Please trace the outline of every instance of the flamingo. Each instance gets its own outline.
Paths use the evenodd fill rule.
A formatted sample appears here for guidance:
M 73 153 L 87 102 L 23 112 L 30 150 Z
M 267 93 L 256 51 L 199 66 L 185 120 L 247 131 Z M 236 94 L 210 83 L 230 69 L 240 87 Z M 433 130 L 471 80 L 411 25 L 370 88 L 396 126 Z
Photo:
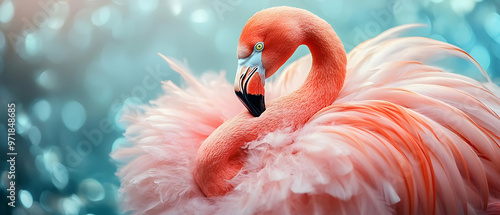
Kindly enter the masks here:
M 196 79 L 181 62 L 162 56 L 185 80 L 187 87 L 181 88 L 169 81 L 163 83 L 165 94 L 150 104 L 127 112 L 125 118 L 129 123 L 125 134 L 131 145 L 116 150 L 112 156 L 122 164 L 117 174 L 122 179 L 120 188 L 124 210 L 137 214 L 482 214 L 500 214 L 500 100 L 492 91 L 498 90 L 474 59 L 458 47 L 443 42 L 421 37 L 397 37 L 402 33 L 418 25 L 410 25 L 393 28 L 359 45 L 346 55 L 341 41 L 329 24 L 317 16 L 305 10 L 291 7 L 276 7 L 263 10 L 252 16 L 242 30 L 237 49 L 238 67 L 234 85 L 227 83 L 224 75 L 206 74 Z M 475 64 L 488 80 L 484 83 L 426 64 L 427 60 L 445 56 L 463 58 Z M 288 59 L 299 45 L 306 45 L 311 53 L 292 63 L 273 81 L 266 82 Z

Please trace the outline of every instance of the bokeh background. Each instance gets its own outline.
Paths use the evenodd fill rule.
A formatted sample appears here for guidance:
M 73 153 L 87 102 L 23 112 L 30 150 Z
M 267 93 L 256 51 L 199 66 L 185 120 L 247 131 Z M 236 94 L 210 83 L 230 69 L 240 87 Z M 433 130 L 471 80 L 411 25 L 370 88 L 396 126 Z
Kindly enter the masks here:
M 233 0 L 42 0 L 0 0 L 0 140 L 1 158 L 1 214 L 120 214 L 118 190 L 120 182 L 115 175 L 116 164 L 108 154 L 126 142 L 122 134 L 126 125 L 120 121 L 122 109 L 131 105 L 144 104 L 162 93 L 161 80 L 170 80 L 182 86 L 181 78 L 155 53 L 160 52 L 168 56 L 186 61 L 196 76 L 209 72 L 227 71 L 227 79 L 232 82 L 237 65 L 236 46 L 240 32 L 247 19 L 257 11 L 271 6 L 288 5 L 307 9 L 327 20 L 335 29 L 349 51 L 356 45 L 392 27 L 409 23 L 423 23 L 428 25 L 425 36 L 454 44 L 470 53 L 498 85 L 500 81 L 500 0 L 424 0 L 420 1 L 400 0 L 395 1 L 371 0 L 336 1 L 318 0 L 291 1 L 287 0 L 257 0 L 251 1 Z M 6 190 L 8 163 L 3 161 L 7 151 L 7 104 L 15 101 L 17 109 L 16 178 L 17 197 L 15 210 L 7 207 Z M 309 51 L 302 46 L 292 58 L 296 59 Z

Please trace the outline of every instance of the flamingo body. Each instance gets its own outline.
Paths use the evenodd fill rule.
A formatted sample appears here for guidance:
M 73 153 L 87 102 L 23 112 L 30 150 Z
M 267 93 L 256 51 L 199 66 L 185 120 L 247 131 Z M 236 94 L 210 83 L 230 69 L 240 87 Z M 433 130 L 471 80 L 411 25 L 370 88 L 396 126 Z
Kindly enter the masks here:
M 165 94 L 140 111 L 131 111 L 126 116 L 129 124 L 126 134 L 132 145 L 118 150 L 113 154 L 114 158 L 126 164 L 117 172 L 122 182 L 120 190 L 124 195 L 125 210 L 140 214 L 372 214 L 494 214 L 500 212 L 500 101 L 485 85 L 473 79 L 425 64 L 429 59 L 446 54 L 475 62 L 467 53 L 449 44 L 425 38 L 397 36 L 413 26 L 403 26 L 389 30 L 361 44 L 343 58 L 338 44 L 332 44 L 337 61 L 330 64 L 334 78 L 310 75 L 331 58 L 313 45 L 301 40 L 294 45 L 307 44 L 312 53 L 291 64 L 274 80 L 265 84 L 267 107 L 260 117 L 254 117 L 245 109 L 234 95 L 232 85 L 224 79 L 225 75 L 205 74 L 199 79 L 192 77 L 185 66 L 166 58 L 171 67 L 184 77 L 188 87 L 181 88 L 169 81 L 164 83 Z M 261 61 L 266 69 L 266 78 L 272 75 L 284 62 L 282 58 L 266 55 L 265 51 L 274 49 L 285 50 L 285 61 L 294 49 L 273 46 L 266 39 Z M 259 42 L 258 36 L 243 33 L 238 50 L 238 58 L 249 56 L 254 43 Z M 272 9 L 272 13 L 298 12 L 295 8 L 281 7 Z M 314 80 L 328 79 L 326 88 Z M 311 104 L 299 111 L 300 103 Z M 315 90 L 325 90 L 315 96 Z M 494 91 L 499 88 L 489 83 Z M 250 21 L 259 23 L 257 18 Z

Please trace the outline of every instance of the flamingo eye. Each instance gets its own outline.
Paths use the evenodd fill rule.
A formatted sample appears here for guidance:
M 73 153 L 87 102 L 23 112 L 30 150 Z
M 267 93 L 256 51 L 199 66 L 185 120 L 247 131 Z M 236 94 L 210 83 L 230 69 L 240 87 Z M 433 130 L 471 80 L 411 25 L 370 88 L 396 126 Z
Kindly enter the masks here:
M 258 42 L 254 47 L 255 51 L 262 51 L 264 47 L 264 43 L 262 42 Z

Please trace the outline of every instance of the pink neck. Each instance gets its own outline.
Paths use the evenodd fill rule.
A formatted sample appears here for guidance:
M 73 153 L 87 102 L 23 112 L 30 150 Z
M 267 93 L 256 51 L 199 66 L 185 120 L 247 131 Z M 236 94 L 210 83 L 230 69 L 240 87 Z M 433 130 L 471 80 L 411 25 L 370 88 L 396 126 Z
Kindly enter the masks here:
M 295 92 L 271 102 L 264 113 L 259 117 L 254 117 L 246 111 L 221 125 L 205 140 L 198 150 L 195 163 L 194 178 L 205 195 L 209 197 L 223 195 L 232 190 L 232 185 L 228 183 L 242 168 L 244 160 L 243 145 L 260 137 L 258 136 L 281 128 L 290 127 L 296 129 L 303 125 L 316 113 L 323 108 L 333 103 L 338 95 L 343 85 L 346 71 L 346 55 L 340 40 L 329 24 L 319 18 L 303 23 L 304 39 L 302 43 L 308 46 L 312 54 L 313 62 L 310 72 L 302 87 Z
M 341 90 L 345 79 L 347 59 L 342 43 L 334 31 L 328 23 L 321 19 L 315 20 L 309 19 L 305 19 L 304 25 L 305 39 L 303 43 L 309 47 L 312 57 L 312 66 L 308 76 L 301 88 L 290 95 L 290 101 L 286 101 L 287 105 L 293 105 L 292 111 L 298 111 L 302 110 L 299 114 L 284 116 L 284 118 L 290 118 L 290 116 L 295 116 L 293 120 L 300 125 L 305 124 L 309 118 L 323 108 L 330 105 L 334 102 Z

